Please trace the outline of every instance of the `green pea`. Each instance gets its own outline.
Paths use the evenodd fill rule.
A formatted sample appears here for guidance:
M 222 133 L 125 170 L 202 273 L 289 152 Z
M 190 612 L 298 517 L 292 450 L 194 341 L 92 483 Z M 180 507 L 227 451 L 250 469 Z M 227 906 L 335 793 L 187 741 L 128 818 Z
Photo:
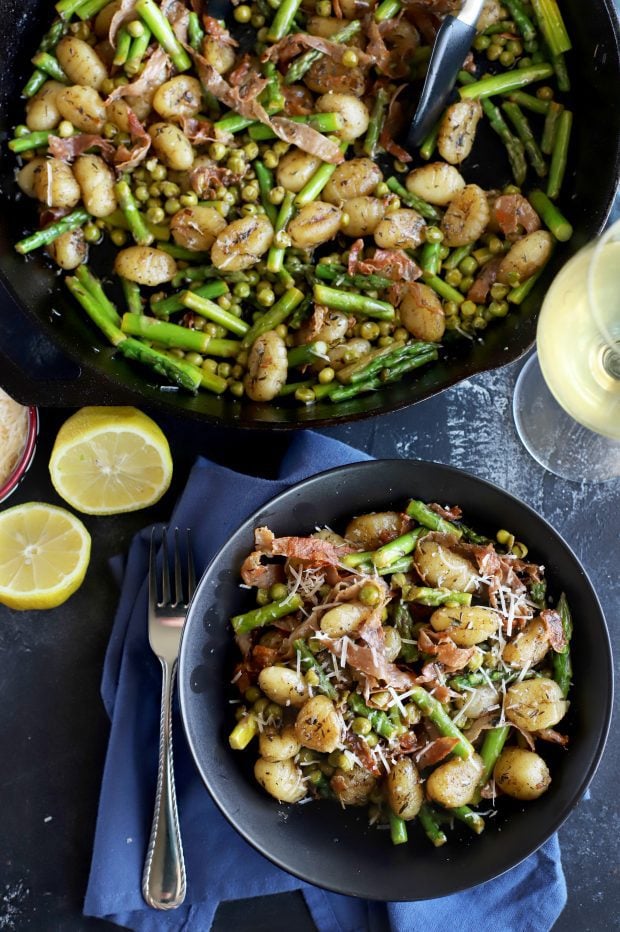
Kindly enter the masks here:
M 461 304 L 460 309 L 461 315 L 467 318 L 475 316 L 477 312 L 477 305 L 472 301 L 467 300 Z
M 127 242 L 127 232 L 119 228 L 115 228 L 110 234 L 110 237 L 114 245 L 121 247 Z
M 425 236 L 426 242 L 431 243 L 439 243 L 443 241 L 443 233 L 438 227 L 432 226 L 428 226 L 425 232 Z
M 252 704 L 261 698 L 261 693 L 260 689 L 255 686 L 250 686 L 244 693 L 244 699 L 248 702 Z
M 463 277 L 461 272 L 457 269 L 452 269 L 445 273 L 445 279 L 446 283 L 456 288 L 460 283 Z
M 458 287 L 461 292 L 465 294 L 469 291 L 473 284 L 474 280 L 472 276 L 466 276 L 461 279 Z
M 376 746 L 379 742 L 379 738 L 377 734 L 371 731 L 368 735 L 365 736 L 365 740 L 368 746 L 368 747 L 372 748 Z
M 256 595 L 256 601 L 259 606 L 268 604 L 270 600 L 269 595 L 269 590 L 265 588 L 258 588 Z
M 270 600 L 279 602 L 287 598 L 288 594 L 288 587 L 283 583 L 275 583 L 270 587 L 269 592 Z
M 365 605 L 370 606 L 376 605 L 381 599 L 381 595 L 377 587 L 371 583 L 367 583 L 362 586 L 359 595 L 360 602 Z
M 481 35 L 476 37 L 473 44 L 475 51 L 484 51 L 489 48 L 492 39 L 488 36 Z
M 478 268 L 478 264 L 476 260 L 473 256 L 467 256 L 460 262 L 458 267 L 461 272 L 465 275 L 472 275 Z
M 217 371 L 217 375 L 223 378 L 228 378 L 231 374 L 231 367 L 230 363 L 224 362 L 218 363 Z
M 239 298 L 242 299 L 248 298 L 251 292 L 250 285 L 246 282 L 239 282 L 234 286 L 233 291 L 234 295 Z
M 242 382 L 238 381 L 234 381 L 230 383 L 229 388 L 230 391 L 235 397 L 240 398 L 244 395 L 244 386 Z
M 499 57 L 500 64 L 506 68 L 510 68 L 514 64 L 515 60 L 515 55 L 511 52 L 507 50 L 504 50 Z
M 202 366 L 203 358 L 199 353 L 195 352 L 189 352 L 186 356 L 186 361 L 193 365 L 200 367 Z
M 351 726 L 354 733 L 361 736 L 368 736 L 372 730 L 372 727 L 369 720 L 364 717 L 356 717 L 353 721 Z
M 306 387 L 299 387 L 295 392 L 295 399 L 299 402 L 305 404 L 310 404 L 314 402 L 316 397 L 314 392 L 312 388 Z

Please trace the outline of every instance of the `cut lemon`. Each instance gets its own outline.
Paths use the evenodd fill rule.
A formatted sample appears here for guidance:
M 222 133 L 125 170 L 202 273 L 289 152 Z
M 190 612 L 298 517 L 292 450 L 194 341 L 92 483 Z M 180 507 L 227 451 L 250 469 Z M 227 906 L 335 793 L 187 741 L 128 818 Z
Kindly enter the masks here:
M 168 443 L 162 431 L 154 421 L 134 407 L 85 407 L 73 415 L 63 424 L 56 438 L 49 465 L 51 480 L 58 494 L 76 510 L 91 515 L 109 515 L 139 510 L 157 502 L 169 487 L 172 475 L 172 461 Z
M 88 532 L 80 520 L 62 508 L 36 502 L 11 507 L 0 514 L 0 602 L 14 609 L 48 609 L 60 605 L 76 591 L 83 580 L 89 563 L 91 540 Z

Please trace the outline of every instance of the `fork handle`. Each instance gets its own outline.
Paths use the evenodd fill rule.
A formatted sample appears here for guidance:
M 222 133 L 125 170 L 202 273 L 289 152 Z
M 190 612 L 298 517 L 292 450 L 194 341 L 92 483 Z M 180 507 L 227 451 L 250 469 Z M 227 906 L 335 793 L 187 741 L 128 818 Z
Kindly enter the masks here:
M 162 669 L 162 685 L 160 731 L 159 759 L 156 798 L 150 840 L 143 873 L 142 886 L 143 897 L 149 906 L 162 910 L 174 909 L 184 901 L 186 893 L 186 875 L 178 816 L 173 765 L 172 740 L 172 698 L 176 667 L 176 661 L 171 665 L 160 658 Z

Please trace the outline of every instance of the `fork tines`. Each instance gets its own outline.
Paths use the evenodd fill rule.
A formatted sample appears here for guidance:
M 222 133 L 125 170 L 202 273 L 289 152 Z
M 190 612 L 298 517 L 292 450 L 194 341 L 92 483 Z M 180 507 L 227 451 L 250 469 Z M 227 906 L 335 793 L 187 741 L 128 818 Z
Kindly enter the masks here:
M 163 526 L 161 530 L 161 538 L 157 542 L 156 535 L 157 528 L 153 527 L 151 534 L 149 564 L 149 596 L 151 604 L 160 608 L 166 606 L 174 608 L 180 606 L 187 607 L 195 589 L 195 570 L 191 542 L 191 532 L 189 528 L 185 529 L 186 568 L 185 581 L 185 587 L 183 583 L 182 557 L 180 539 L 181 532 L 178 527 L 170 528 Z M 169 548 L 169 532 L 173 532 L 174 600 L 172 600 L 171 588 Z M 158 595 L 157 550 L 158 543 L 161 543 L 161 574 L 160 599 Z

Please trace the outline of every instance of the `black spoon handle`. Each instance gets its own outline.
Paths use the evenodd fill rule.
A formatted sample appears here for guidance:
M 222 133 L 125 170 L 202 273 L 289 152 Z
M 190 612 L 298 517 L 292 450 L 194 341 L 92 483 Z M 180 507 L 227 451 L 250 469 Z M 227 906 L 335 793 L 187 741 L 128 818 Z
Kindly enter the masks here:
M 422 94 L 408 134 L 406 144 L 410 148 L 421 144 L 439 117 L 454 86 L 457 74 L 462 67 L 476 34 L 476 27 L 453 16 L 447 15 L 436 37 Z

